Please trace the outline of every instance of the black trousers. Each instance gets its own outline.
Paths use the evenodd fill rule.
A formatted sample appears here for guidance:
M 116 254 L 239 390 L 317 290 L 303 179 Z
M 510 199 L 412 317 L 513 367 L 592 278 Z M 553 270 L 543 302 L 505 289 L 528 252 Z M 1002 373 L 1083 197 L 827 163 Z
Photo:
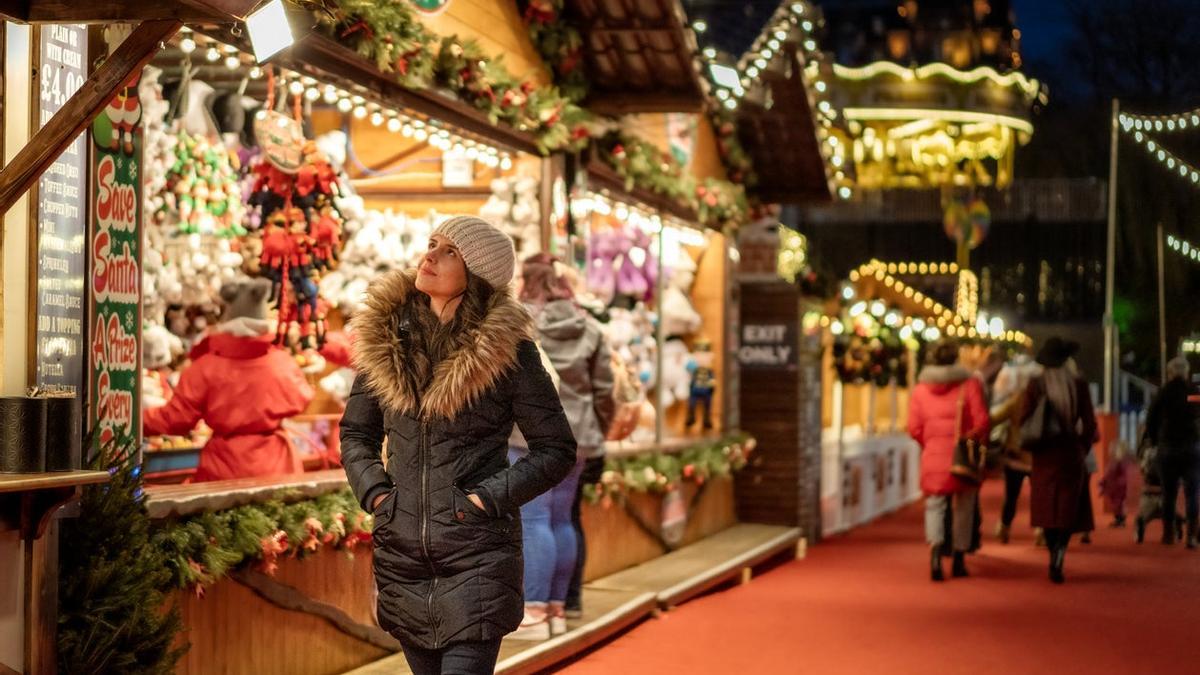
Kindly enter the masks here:
M 604 471 L 605 459 L 601 457 L 586 459 L 580 478 L 572 508 L 571 515 L 572 524 L 576 532 L 577 549 L 576 566 L 568 587 L 565 603 L 567 609 L 577 610 L 582 607 L 581 593 L 583 573 L 586 561 L 586 554 L 587 550 L 585 537 L 581 521 L 581 501 L 584 486 L 599 482 Z
M 1163 487 L 1163 516 L 1164 532 L 1173 532 L 1176 515 L 1175 506 L 1179 489 L 1183 488 L 1188 522 L 1194 525 L 1200 515 L 1200 467 L 1194 452 L 1181 451 L 1163 451 L 1167 448 L 1160 448 L 1158 459 L 1159 470 Z
M 402 643 L 402 648 L 413 675 L 490 675 L 494 672 L 501 644 L 501 639 L 491 641 L 455 643 L 439 649 L 427 649 Z
M 1004 470 L 1005 484 L 1005 492 L 1001 518 L 1002 524 L 1006 527 L 1010 526 L 1014 520 L 1023 483 L 1029 477 L 1028 473 L 1006 466 Z

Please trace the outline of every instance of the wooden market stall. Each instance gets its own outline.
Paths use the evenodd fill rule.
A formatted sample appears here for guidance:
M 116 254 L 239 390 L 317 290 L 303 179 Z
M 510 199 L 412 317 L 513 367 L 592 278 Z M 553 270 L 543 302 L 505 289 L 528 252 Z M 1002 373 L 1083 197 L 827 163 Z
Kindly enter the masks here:
M 820 331 L 824 347 L 822 413 L 823 438 L 822 515 L 826 534 L 855 527 L 919 498 L 919 449 L 906 432 L 909 393 L 917 376 L 923 344 L 945 336 L 963 339 L 963 362 L 974 365 L 992 342 L 1026 350 L 1032 342 L 1025 334 L 988 320 L 979 307 L 974 274 L 951 262 L 918 262 L 900 263 L 871 260 L 852 272 L 835 304 L 839 309 L 808 317 L 808 328 Z
M 288 5 L 296 42 L 260 67 L 241 22 L 259 2 L 191 0 L 172 9 L 138 1 L 75 7 L 36 1 L 6 13 L 9 19 L 38 23 L 85 22 L 92 49 L 76 89 L 0 173 L 0 209 L 8 210 L 83 131 L 88 161 L 117 167 L 116 187 L 88 171 L 80 176 L 91 201 L 80 241 L 105 237 L 100 262 L 126 272 L 121 295 L 81 281 L 76 289 L 88 311 L 80 338 L 113 339 L 112 351 L 77 348 L 89 428 L 137 453 L 149 482 L 144 505 L 153 521 L 148 538 L 164 555 L 172 588 L 166 605 L 180 608 L 186 651 L 178 672 L 332 673 L 391 658 L 398 646 L 374 622 L 369 516 L 360 512 L 338 465 L 337 426 L 347 373 L 319 344 L 344 326 L 370 277 L 409 264 L 431 226 L 450 213 L 481 213 L 509 231 L 522 254 L 546 249 L 577 265 L 581 293 L 622 332 L 627 381 L 627 431 L 609 443 L 607 472 L 589 491 L 583 517 L 592 551 L 585 571 L 590 614 L 550 651 L 505 645 L 507 668 L 547 665 L 632 622 L 736 576 L 772 556 L 793 550 L 800 533 L 792 528 L 738 524 L 732 473 L 746 464 L 755 441 L 737 432 L 735 345 L 738 337 L 732 233 L 748 216 L 740 187 L 726 179 L 722 131 L 706 106 L 695 41 L 678 2 L 662 0 L 630 27 L 615 8 L 577 4 L 590 20 L 590 67 L 601 76 L 591 101 L 610 101 L 626 118 L 598 121 L 550 88 L 554 80 L 514 7 L 463 0 L 434 16 L 421 16 L 422 48 L 455 65 L 420 83 L 406 69 L 410 63 L 355 34 L 357 23 L 330 21 Z M 338 215 L 339 262 L 317 271 L 322 301 L 314 333 L 279 333 L 319 393 L 306 411 L 285 421 L 284 429 L 305 454 L 306 473 L 280 478 L 190 482 L 209 430 L 202 426 L 180 437 L 155 437 L 141 450 L 142 402 L 186 360 L 172 351 L 163 367 L 148 364 L 149 333 L 199 341 L 219 315 L 219 283 L 266 262 L 263 223 L 231 217 L 246 190 L 235 117 L 251 127 L 267 108 L 313 163 L 327 163 L 341 190 L 327 195 Z M 54 672 L 53 653 L 28 647 L 24 672 Z M 112 192 L 123 199 L 122 221 L 94 213 Z M 43 613 L 28 643 L 52 641 L 53 613 Z M 190 168 L 206 178 L 208 193 L 181 186 Z M 630 155 L 653 160 L 651 177 L 626 160 Z M 194 109 L 218 92 L 220 114 Z M 594 134 L 586 154 L 574 154 Z M 617 63 L 641 64 L 626 73 Z

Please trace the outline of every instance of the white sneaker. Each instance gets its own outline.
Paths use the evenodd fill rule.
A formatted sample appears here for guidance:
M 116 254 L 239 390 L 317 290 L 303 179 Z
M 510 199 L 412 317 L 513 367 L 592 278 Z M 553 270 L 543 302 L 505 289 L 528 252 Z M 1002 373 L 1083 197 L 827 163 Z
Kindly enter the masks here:
M 526 612 L 523 620 L 518 629 L 509 634 L 508 638 L 516 640 L 541 641 L 549 640 L 551 636 L 551 626 L 547 616 L 535 617 Z
M 565 617 L 557 616 L 551 616 L 549 619 L 549 631 L 552 636 L 562 635 L 568 631 L 567 621 Z

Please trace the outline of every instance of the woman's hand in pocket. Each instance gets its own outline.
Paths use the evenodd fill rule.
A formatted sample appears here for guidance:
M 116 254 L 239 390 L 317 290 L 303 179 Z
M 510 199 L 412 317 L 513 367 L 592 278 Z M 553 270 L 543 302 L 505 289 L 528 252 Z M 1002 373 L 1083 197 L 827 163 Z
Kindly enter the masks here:
M 481 499 L 478 495 L 472 493 L 466 495 L 469 501 L 481 512 L 486 513 L 486 509 Z

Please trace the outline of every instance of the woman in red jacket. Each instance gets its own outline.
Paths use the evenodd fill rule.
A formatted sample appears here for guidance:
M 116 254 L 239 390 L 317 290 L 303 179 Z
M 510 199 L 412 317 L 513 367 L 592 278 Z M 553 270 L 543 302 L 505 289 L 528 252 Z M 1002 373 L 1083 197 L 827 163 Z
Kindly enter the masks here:
M 944 340 L 930 347 L 927 365 L 921 372 L 911 397 L 907 431 L 921 447 L 921 486 L 926 498 L 926 536 L 931 549 L 931 580 L 942 581 L 941 552 L 945 537 L 944 521 L 947 509 L 952 509 L 951 543 L 954 551 L 952 572 L 955 577 L 967 577 L 964 555 L 971 545 L 974 523 L 975 497 L 979 485 L 962 479 L 951 473 L 954 451 L 958 438 L 971 438 L 983 443 L 988 436 L 989 420 L 980 381 L 957 363 L 959 348 L 954 340 Z
M 193 481 L 205 481 L 296 473 L 303 471 L 292 444 L 281 427 L 282 420 L 303 412 L 315 394 L 294 360 L 287 352 L 272 345 L 273 332 L 266 316 L 266 298 L 270 290 L 270 281 L 256 280 L 229 284 L 220 290 L 227 307 L 223 322 L 189 354 L 193 362 L 183 371 L 172 398 L 165 406 L 145 410 L 143 424 L 146 435 L 170 434 L 183 436 L 203 418 L 214 433 L 203 449 Z

